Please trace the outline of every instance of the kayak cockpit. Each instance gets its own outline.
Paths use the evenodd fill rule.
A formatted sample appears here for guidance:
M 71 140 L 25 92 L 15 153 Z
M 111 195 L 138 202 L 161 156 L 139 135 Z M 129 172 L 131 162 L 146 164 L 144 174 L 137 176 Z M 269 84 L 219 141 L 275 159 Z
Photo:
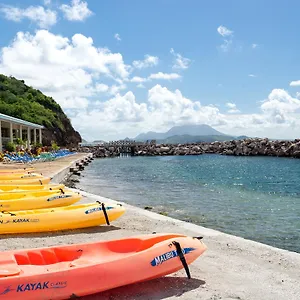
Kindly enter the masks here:
M 171 234 L 165 235 L 154 235 L 150 238 L 131 238 L 112 241 L 105 241 L 93 244 L 87 244 L 75 247 L 70 246 L 61 248 L 57 247 L 16 252 L 8 259 L 2 259 L 6 266 L 14 266 L 18 269 L 18 266 L 42 266 L 59 264 L 65 262 L 69 262 L 71 267 L 72 266 L 88 264 L 106 261 L 110 261 L 134 254 L 148 249 L 156 245 L 161 242 L 172 239 L 175 239 L 183 235 Z M 0 268 L 0 277 L 1 275 L 1 270 L 2 262 Z
M 62 262 L 69 262 L 78 259 L 82 255 L 82 251 L 78 251 L 71 249 L 63 249 L 55 248 L 53 249 L 36 250 L 25 252 L 23 252 L 19 254 L 14 254 L 15 258 L 18 265 L 49 265 Z

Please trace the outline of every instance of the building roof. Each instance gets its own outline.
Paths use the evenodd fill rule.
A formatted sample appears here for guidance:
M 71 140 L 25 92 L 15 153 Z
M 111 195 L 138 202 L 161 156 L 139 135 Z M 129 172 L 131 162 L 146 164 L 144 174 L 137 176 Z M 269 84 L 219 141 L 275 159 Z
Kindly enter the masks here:
M 40 129 L 44 128 L 44 126 L 33 123 L 20 119 L 3 114 L 0 113 L 0 121 L 10 122 L 22 125 L 31 127 L 32 128 L 36 128 Z

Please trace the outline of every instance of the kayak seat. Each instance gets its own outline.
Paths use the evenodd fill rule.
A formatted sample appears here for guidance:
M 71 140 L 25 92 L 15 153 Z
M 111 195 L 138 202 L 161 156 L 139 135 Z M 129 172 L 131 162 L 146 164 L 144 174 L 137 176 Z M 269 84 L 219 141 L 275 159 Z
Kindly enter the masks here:
M 7 253 L 0 253 L 0 278 L 9 276 L 18 275 L 21 271 L 21 269 L 19 267 L 13 254 Z
M 72 261 L 79 258 L 80 257 L 82 253 L 75 250 L 69 249 L 61 249 L 56 248 L 56 249 L 33 250 L 33 251 L 24 252 L 21 254 L 15 254 L 15 258 L 18 265 L 49 265 L 61 262 L 65 262 Z
M 72 267 L 87 265 L 90 265 L 95 263 L 95 261 L 82 259 L 77 259 L 79 260 L 75 260 L 71 262 L 70 262 L 69 266 Z

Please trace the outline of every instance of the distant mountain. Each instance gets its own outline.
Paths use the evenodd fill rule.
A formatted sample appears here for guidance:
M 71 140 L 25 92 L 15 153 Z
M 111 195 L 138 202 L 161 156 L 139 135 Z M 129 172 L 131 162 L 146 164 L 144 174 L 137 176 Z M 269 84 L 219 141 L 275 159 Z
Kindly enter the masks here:
M 106 143 L 106 141 L 102 140 L 96 140 L 91 143 L 93 143 L 97 144 Z
M 175 126 L 171 128 L 167 133 L 166 131 L 166 137 L 168 137 L 176 135 L 185 135 L 198 136 L 217 135 L 226 135 L 216 130 L 210 126 L 208 125 L 203 124 L 201 125 L 191 125 Z
M 214 135 L 221 136 L 226 135 L 216 130 L 208 125 L 203 124 L 201 125 L 191 125 L 175 126 L 166 132 L 162 133 L 150 131 L 150 132 L 140 134 L 134 139 L 137 140 L 141 140 L 141 141 L 154 139 L 159 140 L 165 139 L 174 136 L 186 135 L 193 136 L 201 136 Z
M 138 141 L 155 140 L 159 143 L 171 144 L 184 143 L 208 142 L 219 141 L 234 140 L 239 139 L 246 138 L 246 136 L 237 137 L 228 135 L 225 134 L 216 130 L 208 125 L 202 124 L 200 125 L 191 125 L 175 126 L 166 132 L 162 133 L 150 131 L 150 132 L 140 134 L 134 139 Z
M 221 135 L 204 135 L 200 136 L 182 135 L 174 135 L 176 136 L 172 136 L 165 139 L 157 140 L 155 141 L 159 144 L 185 144 L 192 143 L 209 142 L 220 141 L 233 140 L 237 139 L 237 138 L 233 136 Z

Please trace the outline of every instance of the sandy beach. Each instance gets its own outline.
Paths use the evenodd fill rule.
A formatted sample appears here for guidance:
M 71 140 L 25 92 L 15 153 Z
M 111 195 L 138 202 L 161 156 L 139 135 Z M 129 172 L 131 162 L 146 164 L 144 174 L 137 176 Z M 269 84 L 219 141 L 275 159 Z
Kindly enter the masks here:
M 208 299 L 212 300 L 221 299 L 276 299 L 287 299 L 292 300 L 300 299 L 300 254 L 279 249 L 255 242 L 178 220 L 122 203 L 126 209 L 125 215 L 110 225 L 78 230 L 52 233 L 12 235 L 1 235 L 0 251 L 13 249 L 28 248 L 104 240 L 155 232 L 166 232 L 181 233 L 193 236 L 203 236 L 204 243 L 208 246 L 208 250 L 193 263 L 190 267 L 192 279 L 187 279 L 184 270 L 166 277 L 146 282 L 118 288 L 100 294 L 88 296 L 81 299 L 201 299 Z M 33 165 L 38 172 L 42 172 L 46 176 L 52 176 L 54 182 L 60 181 L 66 175 L 69 168 L 74 162 L 84 158 L 85 154 L 77 154 L 66 158 L 62 158 L 54 162 L 38 163 Z M 115 202 L 115 201 L 96 195 L 80 191 L 83 196 L 81 202 L 86 203 L 98 200 L 106 202 Z

